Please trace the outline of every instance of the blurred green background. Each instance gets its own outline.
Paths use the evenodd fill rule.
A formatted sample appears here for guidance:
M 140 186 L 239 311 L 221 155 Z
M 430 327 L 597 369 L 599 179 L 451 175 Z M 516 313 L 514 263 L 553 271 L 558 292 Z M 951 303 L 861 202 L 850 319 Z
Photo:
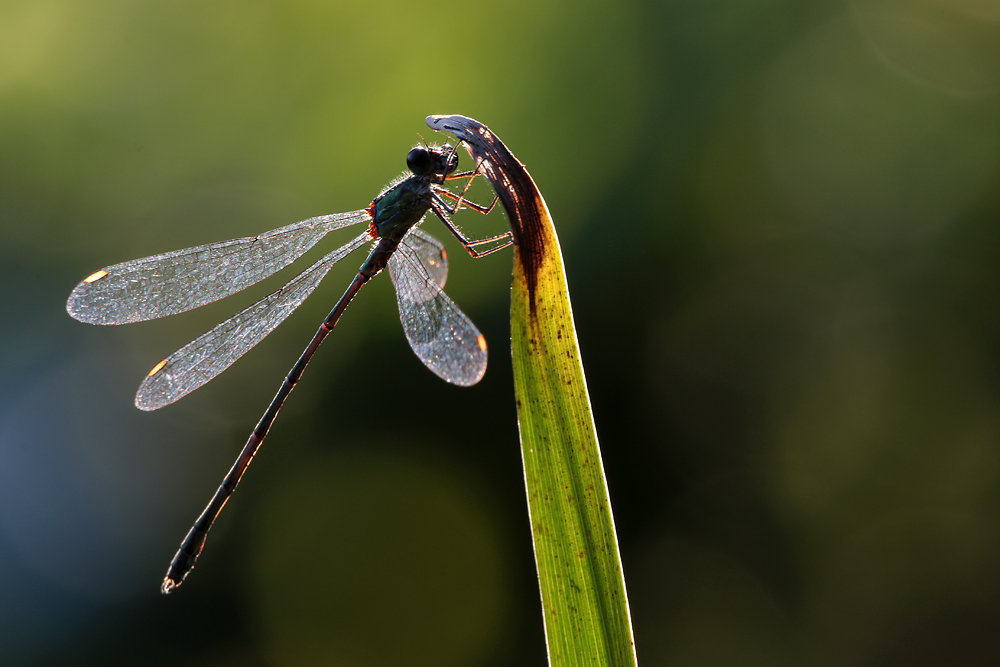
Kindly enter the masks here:
M 223 475 L 285 373 L 363 259 L 352 256 L 282 328 L 218 379 L 178 403 L 148 415 L 131 406 L 140 378 L 155 362 L 281 282 L 166 320 L 113 328 L 82 326 L 63 311 L 71 287 L 98 267 L 146 255 L 260 232 L 312 216 L 362 208 L 403 168 L 406 151 L 421 138 L 440 141 L 422 122 L 427 114 L 462 113 L 490 125 L 532 172 L 558 224 L 619 535 L 641 665 L 992 665 L 1000 663 L 1000 227 L 1000 4 L 994 0 L 804 0 L 469 2 L 33 2 L 0 2 L 0 376 L 0 662 L 5 665 L 545 665 L 545 648 L 523 488 L 508 349 L 509 252 L 472 262 L 433 219 L 424 226 L 452 249 L 449 292 L 491 341 L 491 366 L 479 386 L 462 390 L 435 379 L 407 349 L 387 277 L 366 288 L 315 358 L 208 543 L 197 569 L 177 594 L 163 598 L 157 587 L 181 538 Z M 503 230 L 503 217 L 462 214 L 458 222 L 475 237 Z M 323 253 L 354 235 L 345 231 L 316 250 Z

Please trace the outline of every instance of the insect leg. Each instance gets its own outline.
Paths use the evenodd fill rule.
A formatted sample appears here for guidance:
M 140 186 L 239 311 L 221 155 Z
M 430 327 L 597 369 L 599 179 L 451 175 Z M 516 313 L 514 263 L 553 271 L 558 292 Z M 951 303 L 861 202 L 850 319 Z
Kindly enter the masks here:
M 479 258 L 507 247 L 513 244 L 512 232 L 508 231 L 503 234 L 486 239 L 472 241 L 466 238 L 450 219 L 447 214 L 451 212 L 445 203 L 435 193 L 431 208 L 435 214 L 445 225 L 473 258 Z M 501 244 L 483 251 L 475 249 L 479 246 L 492 243 L 503 240 Z

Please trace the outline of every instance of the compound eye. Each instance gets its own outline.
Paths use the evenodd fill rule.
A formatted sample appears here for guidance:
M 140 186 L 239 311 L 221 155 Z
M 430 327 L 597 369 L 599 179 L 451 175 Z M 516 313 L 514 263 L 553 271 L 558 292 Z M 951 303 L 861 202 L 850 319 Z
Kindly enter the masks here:
M 406 159 L 407 165 L 411 172 L 419 176 L 427 175 L 433 167 L 434 161 L 428 150 L 422 147 L 414 147 L 408 154 Z

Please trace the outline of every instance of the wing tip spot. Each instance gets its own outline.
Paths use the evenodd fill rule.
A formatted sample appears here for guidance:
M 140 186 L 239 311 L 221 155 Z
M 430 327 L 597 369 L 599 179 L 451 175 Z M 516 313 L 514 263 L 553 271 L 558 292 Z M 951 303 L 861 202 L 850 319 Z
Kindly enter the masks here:
M 478 347 L 482 351 L 487 351 L 487 345 L 485 337 L 481 333 L 477 338 Z
M 162 360 L 151 369 L 147 375 L 147 377 L 151 377 L 160 371 L 167 364 L 167 360 Z
M 442 261 L 447 261 L 447 253 L 446 249 L 442 247 L 440 251 L 440 256 Z
M 108 271 L 102 269 L 90 275 L 83 280 L 83 283 L 88 284 L 95 282 L 109 275 Z

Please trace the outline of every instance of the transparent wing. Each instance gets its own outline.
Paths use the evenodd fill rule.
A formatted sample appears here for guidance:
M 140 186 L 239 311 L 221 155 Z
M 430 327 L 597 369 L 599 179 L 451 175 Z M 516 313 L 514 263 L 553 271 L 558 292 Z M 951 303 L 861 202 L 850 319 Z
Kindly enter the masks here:
M 322 258 L 290 281 L 283 287 L 230 318 L 177 351 L 154 368 L 140 386 L 135 401 L 137 407 L 143 410 L 154 410 L 169 404 L 198 388 L 222 372 L 270 333 L 301 304 L 318 285 L 335 263 L 371 240 L 367 231 L 348 243 Z
M 182 312 L 228 296 L 268 277 L 300 257 L 332 230 L 371 220 L 366 210 L 315 217 L 259 235 L 200 246 L 116 264 L 93 274 L 78 285 L 70 295 L 66 307 L 71 316 L 83 322 L 104 325 L 129 323 L 157 318 Z
M 413 227 L 405 239 L 405 243 L 433 281 L 443 290 L 447 279 L 448 271 L 448 261 L 446 249 L 442 243 L 432 236 L 417 227 Z
M 446 272 L 435 267 L 429 248 L 441 246 L 426 234 L 411 229 L 389 261 L 388 268 L 395 287 L 402 326 L 411 348 L 426 366 L 445 381 L 462 386 L 472 386 L 482 378 L 487 366 L 487 348 L 485 339 L 471 321 L 447 296 L 441 288 Z

